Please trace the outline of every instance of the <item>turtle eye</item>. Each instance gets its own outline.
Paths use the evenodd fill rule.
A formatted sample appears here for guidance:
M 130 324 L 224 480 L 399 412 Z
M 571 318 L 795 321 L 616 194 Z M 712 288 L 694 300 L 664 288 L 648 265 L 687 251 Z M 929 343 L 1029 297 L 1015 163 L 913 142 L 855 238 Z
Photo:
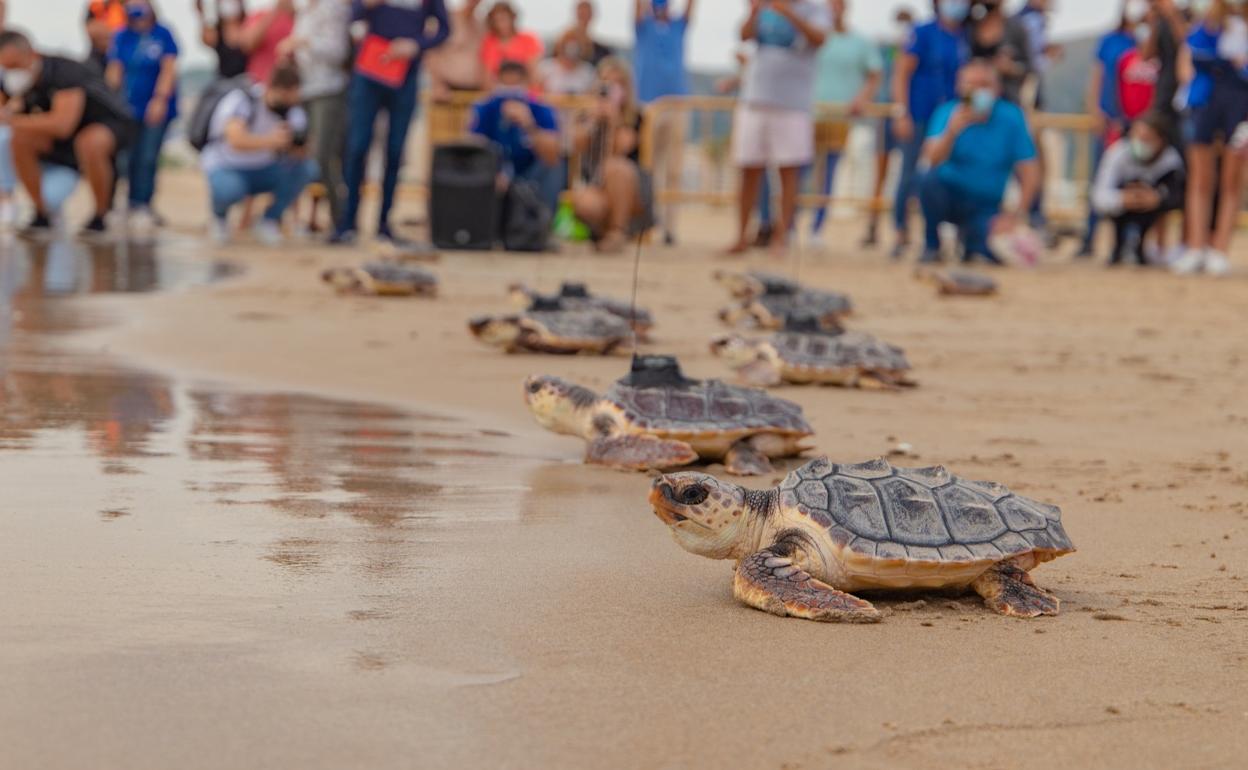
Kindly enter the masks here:
M 682 489 L 678 494 L 678 501 L 685 505 L 697 505 L 705 501 L 708 496 L 708 491 L 700 485 L 694 485 Z
M 530 394 L 535 394 L 541 391 L 543 386 L 540 381 L 535 380 L 528 384 L 528 390 Z

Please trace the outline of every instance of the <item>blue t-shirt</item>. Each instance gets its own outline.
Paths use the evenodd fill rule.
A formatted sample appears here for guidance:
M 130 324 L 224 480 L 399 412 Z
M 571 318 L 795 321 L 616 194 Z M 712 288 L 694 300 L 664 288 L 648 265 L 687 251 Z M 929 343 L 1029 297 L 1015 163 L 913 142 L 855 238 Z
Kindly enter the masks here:
M 1111 118 L 1119 119 L 1123 117 L 1119 102 L 1117 84 L 1118 62 L 1124 54 L 1136 47 L 1136 42 L 1133 36 L 1122 31 L 1118 30 L 1107 34 L 1100 39 L 1095 55 L 1095 61 L 1101 65 L 1103 74 L 1099 99 L 1099 106 L 1102 113 Z
M 156 24 L 149 30 L 143 33 L 127 28 L 116 33 L 107 56 L 109 62 L 119 62 L 124 68 L 123 93 L 137 121 L 143 121 L 146 110 L 155 92 L 160 73 L 162 60 L 167 56 L 178 56 L 178 46 L 171 32 L 160 24 Z M 172 121 L 177 115 L 177 89 L 176 82 L 169 100 L 166 122 Z
M 969 47 L 964 38 L 948 30 L 938 22 L 930 22 L 915 28 L 904 48 L 905 52 L 916 57 L 917 64 L 911 79 L 909 93 L 909 108 L 911 116 L 916 123 L 925 123 L 940 105 L 956 97 L 957 77 L 958 70 L 969 59 Z
M 558 131 L 557 115 L 553 108 L 524 95 L 496 95 L 474 105 L 470 131 L 487 139 L 499 147 L 503 155 L 504 163 L 513 176 L 524 176 L 538 161 L 533 151 L 529 137 L 523 129 L 503 117 L 502 108 L 507 101 L 522 101 L 528 105 L 538 128 L 549 131 Z
M 660 22 L 651 15 L 647 14 L 637 21 L 634 55 L 634 66 L 638 98 L 645 104 L 664 96 L 683 96 L 689 93 L 688 81 L 685 65 L 685 40 L 688 23 L 686 17 L 672 18 L 665 22 Z
M 1023 112 L 1017 105 L 999 99 L 987 121 L 970 125 L 956 138 L 949 158 L 935 170 L 941 180 L 973 200 L 988 205 L 999 206 L 1004 196 L 1005 190 L 1017 164 L 1035 158 L 1037 153 Z M 959 101 L 944 103 L 936 110 L 929 124 L 928 138 L 936 137 L 944 132 Z

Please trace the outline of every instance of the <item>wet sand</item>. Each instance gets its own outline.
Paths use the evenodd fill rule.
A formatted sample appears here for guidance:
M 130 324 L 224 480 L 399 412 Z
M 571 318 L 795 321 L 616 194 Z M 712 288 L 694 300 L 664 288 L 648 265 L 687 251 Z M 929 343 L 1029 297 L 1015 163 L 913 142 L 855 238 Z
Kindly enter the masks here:
M 730 567 L 682 552 L 645 505 L 646 477 L 579 466 L 581 443 L 541 432 L 523 409 L 519 382 L 530 372 L 559 373 L 600 389 L 624 372 L 628 359 L 509 357 L 475 344 L 464 329 L 470 314 L 508 309 L 505 285 L 520 278 L 548 290 L 567 277 L 623 297 L 630 286 L 631 261 L 569 251 L 561 256 L 448 255 L 436 267 L 444 286 L 439 301 L 335 298 L 315 282 L 317 271 L 348 256 L 305 246 L 274 253 L 240 247 L 228 251 L 248 272 L 227 283 L 163 294 L 75 300 L 80 311 L 127 318 L 52 348 L 78 366 L 99 356 L 167 384 L 170 415 L 111 471 L 103 449 L 84 458 L 72 432 L 36 431 L 37 442 L 0 455 L 6 502 L 0 540 L 11 621 L 0 627 L 2 767 L 694 767 L 824 768 L 1239 767 L 1248 748 L 1248 344 L 1248 280 L 1213 281 L 1065 263 L 999 274 L 1000 297 L 946 301 L 881 256 L 841 247 L 803 259 L 803 278 L 854 295 L 854 325 L 906 348 L 921 386 L 902 394 L 788 387 L 780 393 L 805 405 L 822 451 L 843 462 L 870 458 L 908 441 L 919 457 L 1059 505 L 1080 552 L 1039 568 L 1035 578 L 1063 598 L 1061 617 L 1024 622 L 991 615 L 973 596 L 882 599 L 885 622 L 864 628 L 778 619 L 734 603 Z M 705 216 L 685 247 L 645 251 L 640 298 L 658 317 L 652 351 L 678 353 L 692 376 L 724 376 L 705 348 L 724 294 L 708 279 L 726 219 Z M 372 427 L 382 435 L 369 453 L 338 437 Z M 832 243 L 854 243 L 857 229 L 839 225 Z

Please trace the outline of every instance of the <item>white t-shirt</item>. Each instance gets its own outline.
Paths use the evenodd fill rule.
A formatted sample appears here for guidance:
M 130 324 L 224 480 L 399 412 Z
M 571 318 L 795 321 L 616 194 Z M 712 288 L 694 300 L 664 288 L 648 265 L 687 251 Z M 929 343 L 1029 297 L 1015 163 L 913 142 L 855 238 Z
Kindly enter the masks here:
M 538 78 L 545 93 L 560 95 L 579 95 L 588 93 L 596 80 L 596 70 L 586 62 L 579 62 L 571 70 L 567 69 L 555 58 L 546 58 L 537 65 Z
M 241 89 L 230 92 L 221 99 L 213 113 L 209 126 L 209 141 L 201 155 L 201 167 L 207 173 L 223 168 L 254 170 L 271 165 L 277 161 L 278 153 L 271 150 L 242 151 L 234 149 L 224 140 L 225 128 L 232 119 L 241 118 L 247 125 L 250 134 L 265 135 L 271 133 L 284 122 L 296 133 L 306 132 L 308 127 L 307 117 L 302 107 L 296 106 L 291 109 L 284 120 L 270 109 L 264 101 L 263 89 L 257 86 L 249 94 Z
M 766 9 L 759 14 L 755 39 L 759 47 L 745 74 L 740 99 L 745 104 L 789 110 L 810 111 L 812 107 L 818 48 L 810 44 L 794 25 L 774 10 Z M 789 7 L 807 24 L 825 32 L 831 27 L 831 15 L 826 3 L 813 0 L 790 0 Z

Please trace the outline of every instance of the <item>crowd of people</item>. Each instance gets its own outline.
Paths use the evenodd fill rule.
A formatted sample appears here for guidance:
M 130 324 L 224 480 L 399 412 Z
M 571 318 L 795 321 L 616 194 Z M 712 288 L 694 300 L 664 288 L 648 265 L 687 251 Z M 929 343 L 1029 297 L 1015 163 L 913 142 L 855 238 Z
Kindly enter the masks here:
M 436 100 L 453 100 L 456 91 L 487 95 L 473 107 L 469 133 L 497 149 L 500 192 L 523 184 L 549 210 L 568 206 L 604 251 L 619 250 L 637 231 L 659 225 L 666 243 L 676 241 L 676 203 L 655 207 L 653 187 L 679 188 L 689 116 L 678 110 L 646 111 L 646 104 L 691 93 L 685 52 L 697 0 L 636 0 L 632 61 L 621 58 L 592 33 L 596 7 L 588 0 L 571 3 L 572 20 L 547 46 L 507 0 L 466 0 L 449 10 L 443 0 L 283 0 L 250 14 L 243 0 L 196 1 L 201 43 L 216 53 L 217 81 L 183 118 L 211 190 L 212 235 L 222 242 L 248 226 L 262 242 L 275 243 L 308 190 L 307 228 L 318 231 L 321 208 L 328 208 L 327 240 L 349 244 L 359 239 L 361 201 L 370 152 L 377 143 L 383 163 L 375 237 L 398 241 L 390 218 L 422 80 Z M 1028 0 L 1018 9 L 1006 9 L 1004 0 L 932 0 L 932 20 L 918 23 L 928 9 L 897 8 L 893 38 L 882 45 L 851 28 L 848 0 L 746 0 L 731 151 L 740 175 L 737 235 L 731 253 L 762 243 L 781 253 L 794 238 L 801 190 L 831 194 L 845 137 L 860 123 L 876 127 L 877 177 L 863 245 L 877 246 L 886 180 L 895 175 L 892 255 L 940 261 L 946 224 L 956 230 L 959 258 L 999 263 L 992 235 L 1044 227 L 1045 174 L 1046 159 L 1030 120 L 1044 105 L 1047 75 L 1065 51 L 1049 39 L 1049 0 Z M 1090 69 L 1086 108 L 1096 121 L 1088 223 L 1080 255 L 1091 256 L 1101 219 L 1113 224 L 1112 264 L 1168 262 L 1177 272 L 1223 273 L 1241 201 L 1243 163 L 1248 150 L 1248 4 L 1242 0 L 1125 0 L 1118 26 L 1099 40 Z M 140 228 L 160 225 L 155 196 L 162 147 L 178 112 L 178 43 L 150 0 L 90 0 L 84 19 L 90 52 L 83 62 L 44 53 L 19 30 L 0 32 L 0 226 L 15 220 L 13 192 L 20 181 L 34 207 L 26 228 L 52 228 L 69 193 L 84 180 L 95 204 L 84 233 L 105 232 L 115 209 Z M 911 215 L 916 207 L 925 219 L 922 247 L 912 249 Z M 639 166 L 642 133 L 653 137 L 650 168 Z M 552 103 L 571 95 L 583 105 L 570 115 Z M 815 119 L 824 104 L 842 105 L 841 117 Z M 827 209 L 814 212 L 810 235 L 819 239 Z M 262 195 L 269 204 L 257 217 L 251 206 Z M 126 205 L 117 202 L 118 180 L 125 180 Z

